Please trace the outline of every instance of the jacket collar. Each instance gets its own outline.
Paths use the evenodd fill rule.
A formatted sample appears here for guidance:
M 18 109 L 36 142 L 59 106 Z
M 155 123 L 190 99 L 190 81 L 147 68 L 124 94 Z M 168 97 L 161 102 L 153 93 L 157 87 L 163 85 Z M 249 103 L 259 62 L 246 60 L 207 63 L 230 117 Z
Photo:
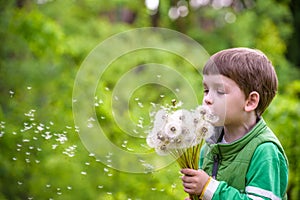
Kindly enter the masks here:
M 211 137 L 206 140 L 206 142 L 209 148 L 213 151 L 215 151 L 215 153 L 220 154 L 223 156 L 227 155 L 231 155 L 240 151 L 246 145 L 255 137 L 256 137 L 264 131 L 267 127 L 265 121 L 261 117 L 256 124 L 246 135 L 239 139 L 233 142 L 228 144 L 220 143 L 224 134 L 224 132 L 223 127 L 216 127 L 215 129 L 215 133 Z

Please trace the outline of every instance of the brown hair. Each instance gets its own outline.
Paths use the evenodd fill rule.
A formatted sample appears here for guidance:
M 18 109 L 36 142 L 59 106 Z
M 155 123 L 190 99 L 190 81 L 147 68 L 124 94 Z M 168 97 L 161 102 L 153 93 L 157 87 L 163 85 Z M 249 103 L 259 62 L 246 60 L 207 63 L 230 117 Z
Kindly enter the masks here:
M 233 48 L 221 51 L 213 55 L 206 64 L 203 69 L 203 74 L 209 75 L 210 74 L 220 74 L 229 78 L 236 82 L 247 98 L 252 91 L 258 92 L 260 96 L 260 100 L 258 105 L 256 109 L 256 114 L 261 115 L 269 105 L 273 99 L 277 92 L 278 82 L 276 73 L 273 66 L 271 62 L 261 51 L 247 48 Z

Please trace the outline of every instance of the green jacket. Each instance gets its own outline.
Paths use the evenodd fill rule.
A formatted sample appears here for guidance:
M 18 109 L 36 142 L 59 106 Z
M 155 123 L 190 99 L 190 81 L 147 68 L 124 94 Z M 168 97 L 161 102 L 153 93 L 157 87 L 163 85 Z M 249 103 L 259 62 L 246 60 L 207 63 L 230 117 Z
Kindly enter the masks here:
M 277 199 L 286 199 L 286 192 L 288 181 L 288 162 L 283 149 L 279 141 L 273 133 L 267 126 L 264 120 L 261 118 L 253 129 L 242 138 L 229 144 L 225 144 L 219 143 L 223 136 L 222 131 L 220 131 L 208 140 L 201 152 L 200 163 L 200 168 L 201 168 L 214 178 L 205 191 L 204 199 L 211 199 L 215 200 L 222 199 Z

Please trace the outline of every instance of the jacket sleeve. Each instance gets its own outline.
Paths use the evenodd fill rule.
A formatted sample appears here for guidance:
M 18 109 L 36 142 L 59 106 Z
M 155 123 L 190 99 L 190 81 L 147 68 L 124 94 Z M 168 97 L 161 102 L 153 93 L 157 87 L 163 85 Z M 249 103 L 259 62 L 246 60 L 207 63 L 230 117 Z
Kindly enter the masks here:
M 284 156 L 278 149 L 276 145 L 270 142 L 259 145 L 255 151 L 250 163 L 248 171 L 246 175 L 246 186 L 245 191 L 241 192 L 235 188 L 229 186 L 226 182 L 222 181 L 212 180 L 207 187 L 205 191 L 202 199 L 207 200 L 219 200 L 226 199 L 245 200 L 249 199 L 258 200 L 266 200 L 270 199 L 275 200 L 279 200 L 283 198 L 286 192 L 288 181 L 288 165 L 286 160 Z

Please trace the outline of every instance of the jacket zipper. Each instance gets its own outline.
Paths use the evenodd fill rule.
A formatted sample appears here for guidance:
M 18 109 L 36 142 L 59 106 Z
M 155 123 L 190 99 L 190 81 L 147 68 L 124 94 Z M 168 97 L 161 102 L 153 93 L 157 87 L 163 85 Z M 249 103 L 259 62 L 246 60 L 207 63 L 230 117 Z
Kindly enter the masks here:
M 220 158 L 218 154 L 216 154 L 213 156 L 214 164 L 213 162 L 212 177 L 214 179 L 216 179 L 219 166 L 219 164 Z

